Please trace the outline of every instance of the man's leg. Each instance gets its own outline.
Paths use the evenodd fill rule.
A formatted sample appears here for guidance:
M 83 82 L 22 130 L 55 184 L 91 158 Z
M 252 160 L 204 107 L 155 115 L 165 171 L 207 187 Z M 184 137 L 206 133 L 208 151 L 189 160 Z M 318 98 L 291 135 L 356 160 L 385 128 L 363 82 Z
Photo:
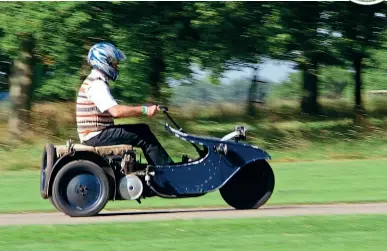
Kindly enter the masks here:
M 151 131 L 148 125 L 144 124 L 134 124 L 132 125 L 116 125 L 105 129 L 101 133 L 89 140 L 85 142 L 86 145 L 95 146 L 102 146 L 122 144 L 127 144 L 138 147 L 141 147 L 149 164 L 163 165 L 173 163 L 171 158 L 166 151 L 161 145 L 155 136 Z

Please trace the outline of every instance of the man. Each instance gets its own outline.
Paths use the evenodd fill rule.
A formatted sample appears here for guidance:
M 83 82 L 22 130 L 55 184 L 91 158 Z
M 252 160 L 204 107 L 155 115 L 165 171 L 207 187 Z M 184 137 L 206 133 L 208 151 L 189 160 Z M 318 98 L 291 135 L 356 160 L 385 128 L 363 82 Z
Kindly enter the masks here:
M 160 165 L 170 164 L 173 161 L 151 131 L 148 125 L 144 124 L 120 125 L 114 125 L 114 118 L 120 118 L 140 116 L 147 116 L 151 117 L 158 113 L 159 107 L 155 105 L 149 106 L 133 106 L 119 105 L 111 95 L 109 85 L 109 80 L 116 81 L 119 73 L 118 68 L 118 63 L 126 59 L 125 54 L 113 45 L 105 42 L 101 42 L 94 45 L 90 50 L 88 54 L 88 62 L 93 68 L 91 72 L 84 81 L 80 88 L 77 99 L 76 110 L 77 130 L 81 143 L 91 146 L 102 146 L 122 144 L 128 144 L 134 146 L 141 147 L 149 164 Z

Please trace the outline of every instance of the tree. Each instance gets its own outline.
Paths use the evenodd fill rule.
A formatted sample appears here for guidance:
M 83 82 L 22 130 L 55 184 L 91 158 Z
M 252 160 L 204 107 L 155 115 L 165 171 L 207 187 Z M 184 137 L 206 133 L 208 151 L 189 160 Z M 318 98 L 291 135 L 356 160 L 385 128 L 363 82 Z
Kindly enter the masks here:
M 167 82 L 168 78 L 179 79 L 185 78 L 191 71 L 190 67 L 191 63 L 192 50 L 198 38 L 197 31 L 192 28 L 191 21 L 193 13 L 193 3 L 189 2 L 150 2 L 144 3 L 134 2 L 121 2 L 110 6 L 112 13 L 112 19 L 115 26 L 119 31 L 115 36 L 115 40 L 126 49 L 131 58 L 131 73 L 135 74 L 137 82 L 149 84 L 149 101 L 154 102 L 165 102 L 169 95 Z
M 276 45 L 272 52 L 272 57 L 284 60 L 291 60 L 297 63 L 297 68 L 302 71 L 303 79 L 303 91 L 301 99 L 301 108 L 303 113 L 314 114 L 319 112 L 319 106 L 317 101 L 318 95 L 318 86 L 319 64 L 326 64 L 331 65 L 336 64 L 340 64 L 340 60 L 338 60 L 334 51 L 332 51 L 331 43 L 332 37 L 329 28 L 329 20 L 326 11 L 331 3 L 325 2 L 300 2 L 296 3 L 281 3 L 277 5 L 280 26 L 273 40 L 272 44 Z
M 263 58 L 269 54 L 270 48 L 270 31 L 275 23 L 273 16 L 274 5 L 266 2 L 201 2 L 195 4 L 197 14 L 194 21 L 194 28 L 197 29 L 200 37 L 200 42 L 199 46 L 195 47 L 195 58 L 197 63 L 204 68 L 211 70 L 213 82 L 218 84 L 218 80 L 223 71 L 245 67 L 249 67 L 255 70 L 258 64 L 262 62 Z M 249 97 L 255 97 L 257 89 L 255 81 L 250 81 L 250 95 L 247 95 L 247 113 L 252 116 L 254 115 L 253 103 L 249 102 Z
M 336 44 L 340 51 L 342 56 L 350 62 L 355 72 L 354 76 L 355 84 L 355 110 L 357 113 L 361 113 L 363 109 L 363 104 L 361 96 L 361 92 L 363 87 L 362 82 L 362 71 L 365 59 L 372 57 L 371 50 L 382 48 L 384 41 L 382 38 L 387 22 L 386 16 L 387 6 L 386 2 L 384 2 L 374 5 L 365 6 L 352 3 L 336 3 L 332 12 L 332 28 L 341 34 L 341 37 L 337 40 Z
M 15 140 L 23 139 L 27 132 L 30 119 L 31 97 L 35 82 L 34 78 L 35 76 L 35 71 L 34 67 L 35 63 L 35 57 L 34 53 L 35 43 L 32 33 L 20 34 L 21 40 L 20 53 L 18 58 L 14 60 L 12 67 L 11 74 L 9 78 L 10 91 L 11 109 L 8 123 L 9 129 L 9 137 L 11 140 Z

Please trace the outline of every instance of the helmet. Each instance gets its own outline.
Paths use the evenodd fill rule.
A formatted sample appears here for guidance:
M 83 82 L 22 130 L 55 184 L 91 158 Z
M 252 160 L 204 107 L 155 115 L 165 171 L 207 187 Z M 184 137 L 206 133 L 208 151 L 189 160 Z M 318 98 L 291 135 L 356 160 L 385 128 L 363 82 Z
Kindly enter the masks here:
M 118 78 L 119 72 L 117 68 L 112 63 L 117 63 L 126 59 L 126 57 L 124 53 L 113 45 L 109 43 L 105 42 L 101 42 L 96 44 L 89 50 L 88 57 L 88 62 L 93 68 L 101 71 L 109 77 L 114 81 Z

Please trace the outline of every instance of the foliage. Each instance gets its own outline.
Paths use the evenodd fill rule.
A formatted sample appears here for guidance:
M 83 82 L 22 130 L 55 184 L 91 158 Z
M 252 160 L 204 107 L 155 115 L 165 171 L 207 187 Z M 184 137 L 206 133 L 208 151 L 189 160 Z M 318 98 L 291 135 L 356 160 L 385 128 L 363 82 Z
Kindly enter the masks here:
M 300 2 L 296 4 L 289 2 L 278 4 L 278 8 L 280 8 L 279 21 L 281 28 L 276 36 L 278 37 L 277 41 L 279 46 L 283 48 L 284 53 L 280 54 L 273 54 L 280 59 L 292 60 L 297 63 L 298 69 L 302 70 L 302 75 L 303 83 L 301 95 L 301 107 L 303 112 L 308 113 L 318 113 L 318 77 L 319 65 L 323 63 L 328 64 L 333 64 L 337 62 L 332 49 L 330 40 L 331 40 L 329 32 L 327 32 L 327 26 L 329 22 L 324 12 L 329 7 L 330 3 L 324 2 L 313 3 L 307 2 Z
M 365 72 L 364 81 L 376 88 L 383 88 L 384 79 L 380 69 L 384 68 L 383 33 L 385 29 L 385 19 L 380 15 L 374 16 L 375 11 L 384 13 L 385 3 L 371 6 L 362 6 L 352 3 L 318 2 L 320 3 L 250 2 L 90 2 L 77 1 L 52 3 L 40 2 L 13 2 L 1 3 L 0 52 L 1 60 L 13 60 L 18 53 L 19 35 L 26 32 L 33 33 L 36 39 L 36 54 L 39 60 L 37 67 L 38 86 L 34 94 L 35 100 L 74 100 L 81 80 L 88 72 L 85 56 L 90 46 L 97 41 L 106 40 L 114 43 L 127 53 L 129 59 L 120 65 L 120 79 L 112 85 L 112 91 L 115 97 L 128 103 L 140 103 L 152 100 L 166 102 L 174 95 L 189 89 L 170 90 L 170 79 L 193 84 L 192 65 L 196 64 L 212 73 L 208 82 L 220 84 L 219 78 L 225 70 L 246 66 L 253 67 L 265 57 L 296 62 L 298 67 L 305 72 L 297 78 L 303 79 L 302 86 L 289 84 L 273 88 L 274 96 L 281 92 L 287 96 L 292 95 L 313 103 L 319 95 L 340 97 L 348 69 L 352 67 L 350 57 L 364 51 L 364 64 L 371 68 Z M 200 88 L 195 93 L 206 90 L 206 87 Z M 226 93 L 224 100 L 228 100 L 230 95 Z M 291 82 L 299 81 L 291 78 Z
M 363 67 L 366 60 L 372 58 L 372 49 L 377 49 L 382 48 L 384 43 L 382 39 L 387 24 L 387 20 L 386 16 L 387 12 L 387 3 L 383 2 L 378 4 L 369 6 L 358 5 L 354 4 L 350 5 L 344 5 L 341 3 L 337 3 L 331 13 L 332 16 L 330 24 L 333 29 L 342 35 L 335 41 L 335 45 L 338 49 L 342 57 L 348 60 L 353 68 L 354 72 L 355 86 L 355 103 L 358 110 L 362 109 L 361 89 L 363 89 L 362 78 Z

